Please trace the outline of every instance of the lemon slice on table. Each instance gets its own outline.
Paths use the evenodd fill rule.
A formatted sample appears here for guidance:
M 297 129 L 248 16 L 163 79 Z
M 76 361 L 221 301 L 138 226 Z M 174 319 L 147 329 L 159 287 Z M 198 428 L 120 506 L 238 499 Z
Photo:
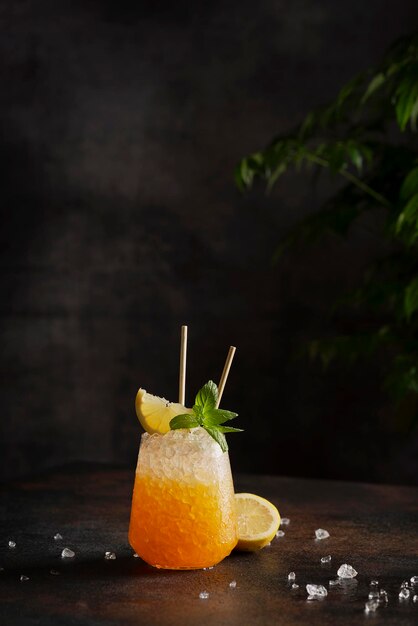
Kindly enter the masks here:
M 140 388 L 137 393 L 135 404 L 136 413 L 139 420 L 145 431 L 151 434 L 155 433 L 166 434 L 170 429 L 169 424 L 172 418 L 180 414 L 189 413 L 193 411 L 185 407 L 182 404 L 170 402 L 163 398 L 147 393 L 145 389 Z
M 248 493 L 240 493 L 235 495 L 238 523 L 238 543 L 236 547 L 238 550 L 251 551 L 256 551 L 268 545 L 274 537 L 280 525 L 280 515 L 276 507 L 269 501 L 259 496 Z

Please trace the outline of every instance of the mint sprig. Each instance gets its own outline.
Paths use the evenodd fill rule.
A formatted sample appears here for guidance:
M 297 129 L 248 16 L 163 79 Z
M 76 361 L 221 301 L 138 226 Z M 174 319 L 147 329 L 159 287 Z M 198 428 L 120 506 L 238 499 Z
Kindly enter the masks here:
M 220 446 L 223 452 L 227 451 L 228 447 L 224 433 L 235 432 L 242 432 L 242 429 L 222 426 L 225 422 L 235 418 L 238 414 L 231 411 L 216 408 L 216 404 L 218 399 L 218 390 L 217 385 L 212 381 L 208 381 L 199 391 L 196 396 L 194 405 L 191 413 L 176 415 L 170 422 L 170 430 L 185 428 L 188 429 L 201 426 Z

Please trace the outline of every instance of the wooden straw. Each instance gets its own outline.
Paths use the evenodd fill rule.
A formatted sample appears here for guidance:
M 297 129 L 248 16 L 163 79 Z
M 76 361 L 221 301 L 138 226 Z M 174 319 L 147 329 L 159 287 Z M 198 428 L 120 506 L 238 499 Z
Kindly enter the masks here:
M 187 344 L 187 334 L 188 328 L 186 324 L 181 327 L 181 335 L 180 358 L 179 383 L 179 403 L 183 405 L 185 404 L 185 394 L 186 372 Z
M 218 398 L 216 408 L 218 408 L 221 400 L 226 383 L 229 373 L 232 362 L 236 349 L 234 346 L 230 346 L 222 374 L 218 387 Z

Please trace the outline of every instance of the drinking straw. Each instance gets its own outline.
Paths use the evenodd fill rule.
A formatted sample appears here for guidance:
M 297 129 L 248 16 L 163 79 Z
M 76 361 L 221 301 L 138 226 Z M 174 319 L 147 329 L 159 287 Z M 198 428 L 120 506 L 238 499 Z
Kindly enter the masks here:
M 218 387 L 218 399 L 216 404 L 216 408 L 218 408 L 221 400 L 226 383 L 229 373 L 232 362 L 236 349 L 234 346 L 230 346 L 228 354 L 225 363 L 221 378 Z
M 188 326 L 184 324 L 181 328 L 181 334 L 180 357 L 179 385 L 179 403 L 183 405 L 185 404 L 185 394 L 186 372 L 187 344 L 187 336 Z

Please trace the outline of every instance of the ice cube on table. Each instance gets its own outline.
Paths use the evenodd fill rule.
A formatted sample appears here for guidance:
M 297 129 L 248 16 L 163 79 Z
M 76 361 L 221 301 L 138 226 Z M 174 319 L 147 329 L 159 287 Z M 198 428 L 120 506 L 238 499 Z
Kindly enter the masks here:
M 236 580 L 232 580 L 229 584 L 229 587 L 232 588 L 236 588 L 237 584 Z
M 399 593 L 399 598 L 400 600 L 404 600 L 409 599 L 410 595 L 410 590 L 406 588 L 401 588 L 400 592 Z
M 9 540 L 8 545 L 8 546 L 10 549 L 14 549 L 16 546 L 16 542 L 13 540 Z
M 281 525 L 284 526 L 289 525 L 290 521 L 290 519 L 285 517 L 283 518 L 281 518 Z
M 307 592 L 310 597 L 310 599 L 315 599 L 324 597 L 328 594 L 327 590 L 323 585 L 307 584 L 306 587 Z
M 379 601 L 377 600 L 369 600 L 365 605 L 365 612 L 367 613 L 371 613 L 376 611 L 379 606 Z
M 332 559 L 331 555 L 326 555 L 328 556 L 325 556 L 321 558 L 321 562 L 322 564 L 329 563 Z
M 115 553 L 110 551 L 106 551 L 104 557 L 105 560 L 116 560 L 116 555 Z
M 414 585 L 418 585 L 418 576 L 413 576 L 410 578 L 410 582 Z
M 299 588 L 299 585 L 297 583 L 293 583 L 291 587 L 293 590 L 294 588 L 294 590 Z
M 328 531 L 324 529 L 318 528 L 320 529 L 315 530 L 315 535 L 316 539 L 321 540 L 330 537 L 330 535 Z
M 293 571 L 288 574 L 288 580 L 290 581 L 294 581 L 296 577 L 295 571 L 294 573 Z
M 53 538 L 54 538 L 55 541 L 62 540 L 63 538 L 61 534 L 60 533 L 56 533 Z
M 67 547 L 62 550 L 61 555 L 62 558 L 72 558 L 75 556 L 75 552 L 69 548 Z
M 281 530 L 278 530 L 276 533 L 276 537 L 283 537 L 285 534 L 285 532 Z
M 338 568 L 337 575 L 341 578 L 350 579 L 356 577 L 358 573 L 351 565 L 347 564 L 342 564 L 339 569 Z
M 209 598 L 209 593 L 207 591 L 203 591 L 199 593 L 199 598 L 201 599 L 205 599 Z

